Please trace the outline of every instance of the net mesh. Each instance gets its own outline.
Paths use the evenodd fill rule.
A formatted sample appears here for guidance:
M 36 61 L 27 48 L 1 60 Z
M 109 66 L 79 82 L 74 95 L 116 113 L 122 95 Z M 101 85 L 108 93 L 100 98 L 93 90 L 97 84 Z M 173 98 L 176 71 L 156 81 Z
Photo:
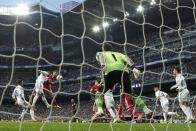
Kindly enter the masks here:
M 103 43 L 109 42 L 114 46 L 114 50 L 123 53 L 132 58 L 138 68 L 142 71 L 142 75 L 140 79 L 135 79 L 131 75 L 132 83 L 132 87 L 145 102 L 150 109 L 154 111 L 154 116 L 161 115 L 161 109 L 160 105 L 152 94 L 154 85 L 158 85 L 170 95 L 170 110 L 181 112 L 177 102 L 176 93 L 168 91 L 171 86 L 170 82 L 174 82 L 174 78 L 172 74 L 173 67 L 179 66 L 186 78 L 191 83 L 190 86 L 195 84 L 191 81 L 195 79 L 194 59 L 195 55 L 195 25 L 196 21 L 195 14 L 195 1 L 179 0 L 146 0 L 142 1 L 136 0 L 131 1 L 127 0 L 116 0 L 115 2 L 107 0 L 101 0 L 93 1 L 87 0 L 78 5 L 73 3 L 71 10 L 64 7 L 66 4 L 61 3 L 60 13 L 53 12 L 41 6 L 44 0 L 31 7 L 32 13 L 25 16 L 1 14 L 2 20 L 0 20 L 1 32 L 6 34 L 1 36 L 2 42 L 0 57 L 1 83 L 0 118 L 7 120 L 16 120 L 20 114 L 19 110 L 13 110 L 13 104 L 9 104 L 12 92 L 15 86 L 15 79 L 22 78 L 25 82 L 25 94 L 27 98 L 33 90 L 36 77 L 39 75 L 38 70 L 43 70 L 50 71 L 58 68 L 59 73 L 63 75 L 64 79 L 60 81 L 55 81 L 53 85 L 55 88 L 53 91 L 57 100 L 62 108 L 58 109 L 54 108 L 46 109 L 44 114 L 42 109 L 43 103 L 38 103 L 35 114 L 43 120 L 40 130 L 44 130 L 45 126 L 48 121 L 69 121 L 69 130 L 72 130 L 72 122 L 70 120 L 85 122 L 90 122 L 88 130 L 93 128 L 91 117 L 91 112 L 94 101 L 89 98 L 91 82 L 100 77 L 100 67 L 95 58 L 95 54 L 102 47 Z M 75 115 L 72 115 L 70 101 L 71 97 L 76 100 L 78 107 Z M 195 113 L 195 92 L 191 93 L 191 109 Z M 171 118 L 175 123 L 185 119 L 183 113 L 179 119 Z M 116 100 L 122 102 L 120 98 L 118 87 L 115 96 Z M 20 121 L 20 131 L 24 121 Z M 138 7 L 139 5 L 143 6 L 144 10 Z M 157 123 L 160 119 L 155 119 L 153 120 Z M 110 124 L 111 130 L 114 130 L 112 124 Z M 133 122 L 129 122 L 131 126 L 131 131 Z M 153 130 L 157 129 L 151 124 Z M 169 123 L 166 128 L 169 130 Z M 95 29 L 95 25 L 99 26 Z M 189 124 L 187 125 L 191 131 Z

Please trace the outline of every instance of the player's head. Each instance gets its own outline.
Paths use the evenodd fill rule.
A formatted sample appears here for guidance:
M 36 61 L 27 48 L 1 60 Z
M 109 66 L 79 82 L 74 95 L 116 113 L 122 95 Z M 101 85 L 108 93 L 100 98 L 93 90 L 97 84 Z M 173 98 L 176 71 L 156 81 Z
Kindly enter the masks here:
M 72 97 L 71 102 L 72 103 L 74 103 L 74 99 Z
M 112 45 L 108 43 L 104 43 L 103 48 L 104 51 L 113 51 L 113 49 Z
M 156 92 L 156 91 L 160 90 L 159 87 L 155 86 L 157 87 L 154 87 L 154 91 Z
M 53 78 L 54 76 L 55 78 L 58 74 L 58 70 L 56 70 L 52 71 Z
M 173 70 L 173 73 L 174 75 L 181 74 L 181 69 L 179 67 L 175 67 Z
M 18 79 L 16 82 L 17 85 L 21 85 L 22 87 L 23 83 L 23 80 L 22 79 Z

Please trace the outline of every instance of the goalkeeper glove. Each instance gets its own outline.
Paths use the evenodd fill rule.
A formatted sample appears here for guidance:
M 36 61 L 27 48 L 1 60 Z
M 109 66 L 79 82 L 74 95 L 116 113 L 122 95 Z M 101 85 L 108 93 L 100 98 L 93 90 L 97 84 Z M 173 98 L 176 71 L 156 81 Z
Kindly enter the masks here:
M 133 68 L 133 73 L 135 78 L 137 79 L 141 73 L 140 70 L 136 69 L 138 68 Z

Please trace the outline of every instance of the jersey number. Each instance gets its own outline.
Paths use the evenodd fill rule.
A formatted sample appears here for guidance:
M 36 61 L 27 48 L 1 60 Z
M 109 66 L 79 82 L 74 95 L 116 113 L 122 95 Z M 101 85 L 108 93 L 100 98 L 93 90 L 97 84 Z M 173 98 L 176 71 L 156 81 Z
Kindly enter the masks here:
M 117 60 L 114 54 L 112 54 L 112 58 L 113 57 L 116 62 Z

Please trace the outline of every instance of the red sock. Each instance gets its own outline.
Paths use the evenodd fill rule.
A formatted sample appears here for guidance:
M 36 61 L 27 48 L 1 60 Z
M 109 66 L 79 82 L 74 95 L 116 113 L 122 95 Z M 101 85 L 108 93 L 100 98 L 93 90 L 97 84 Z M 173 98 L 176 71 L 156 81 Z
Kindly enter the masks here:
M 133 106 L 134 108 L 134 103 L 128 95 L 126 95 L 124 96 L 125 104 L 126 108 L 128 112 L 129 112 L 132 117 L 134 110 Z
M 52 106 L 57 106 L 58 105 L 56 99 L 54 97 L 52 104 Z
M 125 95 L 124 100 L 125 98 L 125 103 L 127 111 L 129 112 L 133 119 L 135 119 L 136 118 L 138 122 L 141 118 L 141 113 L 137 112 L 134 111 L 134 103 L 132 99 L 129 97 L 131 96 Z

